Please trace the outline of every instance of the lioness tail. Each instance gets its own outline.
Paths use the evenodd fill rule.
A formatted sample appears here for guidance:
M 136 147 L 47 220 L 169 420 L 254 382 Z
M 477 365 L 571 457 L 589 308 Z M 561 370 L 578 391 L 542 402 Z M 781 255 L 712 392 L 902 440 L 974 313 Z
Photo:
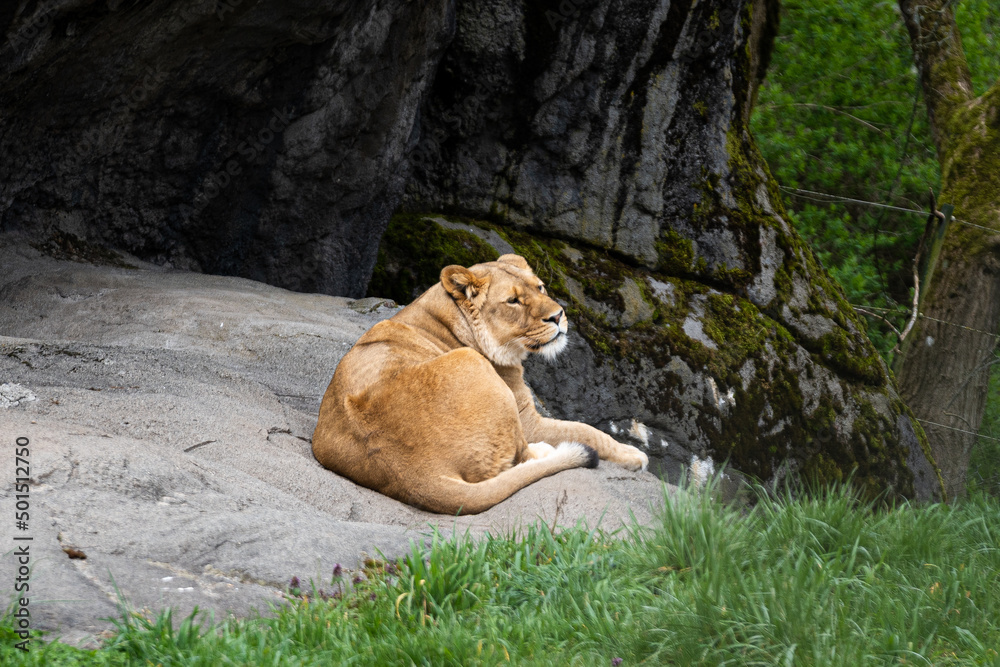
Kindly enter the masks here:
M 495 477 L 476 483 L 470 483 L 463 480 L 444 476 L 438 477 L 433 483 L 434 488 L 426 495 L 439 499 L 449 499 L 443 503 L 422 503 L 426 509 L 447 514 L 476 514 L 489 509 L 521 489 L 538 480 L 564 470 L 580 467 L 597 468 L 599 457 L 595 450 L 583 444 L 574 442 L 563 442 L 550 454 L 543 458 L 531 459 L 502 472 Z

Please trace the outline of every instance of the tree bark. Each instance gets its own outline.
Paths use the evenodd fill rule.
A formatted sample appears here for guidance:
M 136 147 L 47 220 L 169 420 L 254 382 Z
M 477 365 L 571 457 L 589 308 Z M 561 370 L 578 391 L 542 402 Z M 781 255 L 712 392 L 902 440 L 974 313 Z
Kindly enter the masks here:
M 899 4 L 907 26 L 920 75 L 941 168 L 942 186 L 939 201 L 953 204 L 955 219 L 932 244 L 918 309 L 921 315 L 906 341 L 897 365 L 901 395 L 925 426 L 936 461 L 940 468 L 950 498 L 963 496 L 970 453 L 981 422 L 987 398 L 988 370 L 996 346 L 1000 311 L 1000 81 L 979 98 L 973 95 L 970 76 L 954 16 L 948 0 L 900 0 Z

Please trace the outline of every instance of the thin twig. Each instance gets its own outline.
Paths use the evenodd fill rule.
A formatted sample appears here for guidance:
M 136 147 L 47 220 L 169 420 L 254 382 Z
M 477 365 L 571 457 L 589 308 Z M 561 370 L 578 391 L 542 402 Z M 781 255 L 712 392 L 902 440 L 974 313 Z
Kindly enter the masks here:
M 183 450 L 185 452 L 189 452 L 200 447 L 213 443 L 218 442 L 215 440 L 207 440 L 191 446 Z
M 920 279 L 919 272 L 921 259 L 927 242 L 930 236 L 933 225 L 937 220 L 939 215 L 943 218 L 936 206 L 936 199 L 932 189 L 929 193 L 930 214 L 925 225 L 924 232 L 919 243 L 913 262 L 913 269 L 914 289 L 912 310 L 910 318 L 892 352 L 900 351 L 900 346 L 915 324 L 919 313 L 920 289 Z
M 890 321 L 880 314 L 870 311 L 865 307 L 853 306 L 855 311 L 868 316 L 877 318 L 883 321 L 886 325 L 890 327 L 897 337 L 901 337 L 901 333 Z
M 555 513 L 550 531 L 554 536 L 557 526 L 558 518 L 564 506 L 568 500 L 568 495 L 566 490 L 564 489 L 561 497 L 557 499 Z
M 955 413 L 947 412 L 943 412 L 943 416 L 953 417 L 962 421 L 965 422 L 966 426 L 971 429 L 973 426 L 969 421 L 969 420 L 962 416 Z

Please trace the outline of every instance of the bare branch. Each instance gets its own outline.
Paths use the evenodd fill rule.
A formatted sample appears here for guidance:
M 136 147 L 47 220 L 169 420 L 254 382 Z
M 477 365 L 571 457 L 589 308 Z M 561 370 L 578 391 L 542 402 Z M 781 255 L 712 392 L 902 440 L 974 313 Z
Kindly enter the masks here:
M 855 311 L 864 315 L 877 318 L 881 320 L 899 337 L 902 335 L 898 329 L 887 318 L 880 314 L 867 309 L 868 308 L 857 306 L 853 306 Z M 895 349 L 894 347 L 894 352 L 898 347 L 898 343 Z
M 914 262 L 913 277 L 914 275 L 914 293 L 911 317 L 903 331 L 899 336 L 898 344 L 893 348 L 893 352 L 898 352 L 900 349 L 900 345 L 905 339 L 912 329 L 918 317 L 918 308 L 920 291 L 919 286 L 919 275 L 917 267 L 918 266 L 919 252 L 918 257 Z

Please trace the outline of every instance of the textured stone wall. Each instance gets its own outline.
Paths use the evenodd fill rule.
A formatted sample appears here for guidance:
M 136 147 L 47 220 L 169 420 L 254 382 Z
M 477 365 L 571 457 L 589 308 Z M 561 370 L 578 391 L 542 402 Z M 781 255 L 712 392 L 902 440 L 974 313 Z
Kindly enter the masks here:
M 27 230 L 44 240 L 57 231 L 126 250 L 144 259 L 200 271 L 249 277 L 296 290 L 353 295 L 364 293 L 380 236 L 406 182 L 405 153 L 418 116 L 417 109 L 453 29 L 452 6 L 444 0 L 413 3 L 394 0 L 290 2 L 263 0 L 156 0 L 146 3 L 18 0 L 0 11 L 0 27 L 5 33 L 0 64 L 0 230 Z
M 777 2 L 695 2 L 616 1 L 519 3 L 506 0 L 468 0 L 457 5 L 457 34 L 447 49 L 424 107 L 404 208 L 414 214 L 449 214 L 492 224 L 531 262 L 567 305 L 581 339 L 553 373 L 534 365 L 527 374 L 542 401 L 555 413 L 590 422 L 641 445 L 668 470 L 708 456 L 765 480 L 792 470 L 818 481 L 844 480 L 854 470 L 856 483 L 874 495 L 887 487 L 905 495 L 940 497 L 940 477 L 928 457 L 925 436 L 898 396 L 889 372 L 865 335 L 864 324 L 785 218 L 777 189 L 746 128 L 757 85 L 766 67 L 777 19 Z M 384 241 L 387 263 L 404 266 L 389 250 L 421 216 L 409 216 Z M 463 244 L 437 243 L 441 263 Z

